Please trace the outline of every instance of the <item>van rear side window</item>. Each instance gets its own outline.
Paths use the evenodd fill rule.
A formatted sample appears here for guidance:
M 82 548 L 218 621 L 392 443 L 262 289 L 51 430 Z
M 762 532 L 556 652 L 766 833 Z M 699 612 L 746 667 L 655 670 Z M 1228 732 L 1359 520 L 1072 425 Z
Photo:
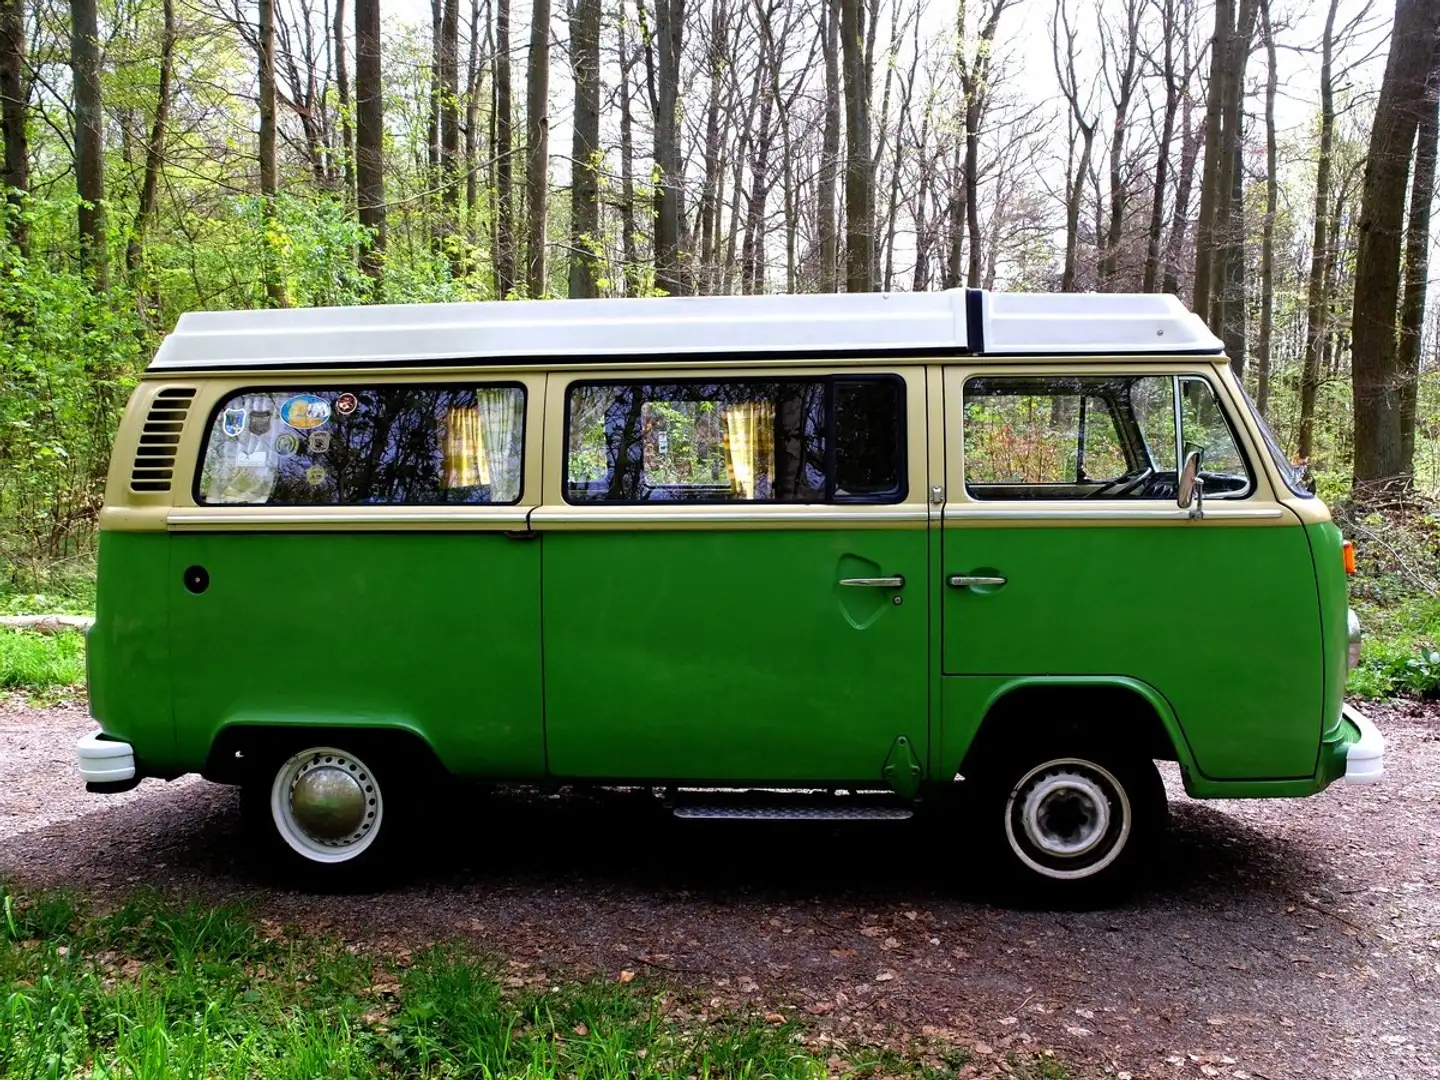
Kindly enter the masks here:
M 568 390 L 565 495 L 568 502 L 767 502 L 771 503 L 898 502 L 906 496 L 903 426 L 903 381 L 891 376 L 575 383 Z
M 520 500 L 525 406 L 524 388 L 515 385 L 453 386 L 425 384 L 245 390 L 223 402 L 211 421 L 194 493 L 200 504 L 277 506 L 511 504 Z

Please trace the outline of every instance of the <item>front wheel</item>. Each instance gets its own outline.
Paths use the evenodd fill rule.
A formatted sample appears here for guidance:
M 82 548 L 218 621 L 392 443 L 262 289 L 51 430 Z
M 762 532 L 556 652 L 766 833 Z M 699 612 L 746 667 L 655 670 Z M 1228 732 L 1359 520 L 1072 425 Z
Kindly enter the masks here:
M 1060 902 L 1089 902 L 1112 899 L 1131 886 L 1143 855 L 1163 831 L 1166 814 L 1164 786 L 1152 761 L 1108 747 L 1078 744 L 1015 750 L 997 760 L 980 781 L 980 811 L 988 839 L 1008 879 L 1029 892 Z
M 252 833 L 288 870 L 298 871 L 319 882 L 360 884 L 388 863 L 403 810 L 399 779 L 377 773 L 370 761 L 350 749 L 328 745 L 315 745 L 270 758 L 244 786 L 245 810 Z

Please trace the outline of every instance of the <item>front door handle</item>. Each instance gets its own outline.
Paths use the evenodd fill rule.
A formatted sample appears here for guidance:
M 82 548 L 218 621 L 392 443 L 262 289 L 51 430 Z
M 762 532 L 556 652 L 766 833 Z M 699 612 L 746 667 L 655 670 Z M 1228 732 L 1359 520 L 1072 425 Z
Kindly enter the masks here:
M 903 588 L 905 583 L 903 576 L 896 575 L 887 577 L 865 577 L 841 579 L 838 583 L 842 586 L 898 589 Z
M 965 588 L 973 586 L 982 586 L 1001 587 L 1007 584 L 1007 578 L 1000 576 L 961 575 L 949 576 L 948 583 L 951 587 L 960 588 Z

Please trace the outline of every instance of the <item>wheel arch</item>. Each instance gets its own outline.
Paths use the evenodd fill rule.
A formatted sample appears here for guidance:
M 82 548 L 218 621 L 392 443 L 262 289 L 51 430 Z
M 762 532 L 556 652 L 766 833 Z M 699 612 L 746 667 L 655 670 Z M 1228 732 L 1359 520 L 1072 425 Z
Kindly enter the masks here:
M 1192 755 L 1172 706 L 1152 685 L 1127 677 L 1092 676 L 1088 677 L 1041 676 L 1014 678 L 998 685 L 980 709 L 981 720 L 959 764 L 959 773 L 971 777 L 985 755 L 1014 742 L 1029 739 L 1044 731 L 1085 731 L 1133 742 L 1148 759 L 1177 761 L 1188 779 L 1195 767 Z
M 378 750 L 388 760 L 407 768 L 437 776 L 449 775 L 434 748 L 421 732 L 403 723 L 307 720 L 303 723 L 240 721 L 227 724 L 218 730 L 211 744 L 202 774 L 207 779 L 221 783 L 241 783 L 255 763 L 298 748 L 305 741 L 351 749 L 358 754 L 364 749 L 374 753 Z

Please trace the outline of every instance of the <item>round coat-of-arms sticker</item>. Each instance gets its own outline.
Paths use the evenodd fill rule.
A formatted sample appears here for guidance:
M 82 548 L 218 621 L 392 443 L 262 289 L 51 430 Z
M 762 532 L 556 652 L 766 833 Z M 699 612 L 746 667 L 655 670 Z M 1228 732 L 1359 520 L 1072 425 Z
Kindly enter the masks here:
M 347 416 L 354 412 L 358 405 L 358 400 L 355 394 L 348 392 L 340 394 L 335 400 L 334 405 L 335 411 L 341 415 Z

